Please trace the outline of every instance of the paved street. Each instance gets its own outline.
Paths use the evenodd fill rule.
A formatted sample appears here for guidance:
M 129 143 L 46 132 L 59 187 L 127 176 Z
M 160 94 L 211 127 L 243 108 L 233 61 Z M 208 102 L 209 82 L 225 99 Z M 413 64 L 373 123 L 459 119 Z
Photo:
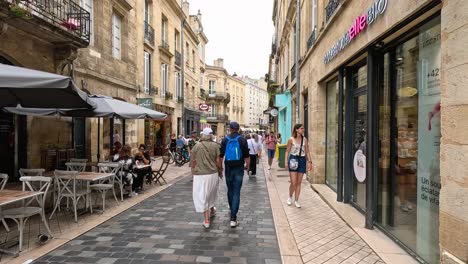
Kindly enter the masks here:
M 188 177 L 86 233 L 44 256 L 33 263 L 95 263 L 99 264 L 110 263 L 192 263 L 196 262 L 207 263 L 281 263 L 281 259 L 263 171 L 260 167 L 257 180 L 250 180 L 245 176 L 242 192 L 240 209 L 238 217 L 239 225 L 236 229 L 229 228 L 229 215 L 224 181 L 220 182 L 217 212 L 210 229 L 205 229 L 202 225 L 202 215 L 194 212 L 192 197 L 192 183 Z

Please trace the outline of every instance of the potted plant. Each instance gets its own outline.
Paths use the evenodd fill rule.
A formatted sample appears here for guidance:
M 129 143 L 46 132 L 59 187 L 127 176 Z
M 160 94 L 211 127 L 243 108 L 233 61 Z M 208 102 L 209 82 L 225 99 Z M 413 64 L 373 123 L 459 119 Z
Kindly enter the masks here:
M 25 5 L 28 3 L 21 5 L 20 6 L 21 1 L 19 0 L 17 0 L 12 3 L 11 4 L 9 8 L 9 12 L 12 17 L 19 17 L 26 18 L 30 18 L 31 14 L 30 12 Z

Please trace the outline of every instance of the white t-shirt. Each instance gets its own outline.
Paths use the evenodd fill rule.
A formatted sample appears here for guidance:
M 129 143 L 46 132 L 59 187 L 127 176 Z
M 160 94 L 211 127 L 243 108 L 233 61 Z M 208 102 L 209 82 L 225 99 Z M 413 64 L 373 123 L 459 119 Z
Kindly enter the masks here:
M 260 149 L 260 145 L 256 142 L 255 143 L 255 139 L 248 139 L 247 142 L 249 150 L 249 154 L 251 155 L 255 155 L 257 154 L 259 149 Z

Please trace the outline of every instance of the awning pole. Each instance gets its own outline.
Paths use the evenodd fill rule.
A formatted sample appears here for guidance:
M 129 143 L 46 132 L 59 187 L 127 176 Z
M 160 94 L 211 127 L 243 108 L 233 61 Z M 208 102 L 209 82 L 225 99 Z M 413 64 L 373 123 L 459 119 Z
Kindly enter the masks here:
M 100 119 L 98 116 L 98 124 L 97 139 L 97 160 L 99 163 L 100 159 Z

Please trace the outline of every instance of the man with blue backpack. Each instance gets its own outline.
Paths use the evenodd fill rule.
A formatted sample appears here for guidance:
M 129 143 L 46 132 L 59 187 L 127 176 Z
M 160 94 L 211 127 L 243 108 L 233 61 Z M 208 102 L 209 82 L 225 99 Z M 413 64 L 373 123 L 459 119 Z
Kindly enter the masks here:
M 231 212 L 230 219 L 230 226 L 233 228 L 237 226 L 237 213 L 239 209 L 240 199 L 240 195 L 245 168 L 249 172 L 250 164 L 250 158 L 247 140 L 239 135 L 239 124 L 234 121 L 229 123 L 230 134 L 222 139 L 220 153 L 218 161 L 218 167 L 222 169 L 222 161 L 224 157 L 225 175 L 227 189 L 228 201 Z

